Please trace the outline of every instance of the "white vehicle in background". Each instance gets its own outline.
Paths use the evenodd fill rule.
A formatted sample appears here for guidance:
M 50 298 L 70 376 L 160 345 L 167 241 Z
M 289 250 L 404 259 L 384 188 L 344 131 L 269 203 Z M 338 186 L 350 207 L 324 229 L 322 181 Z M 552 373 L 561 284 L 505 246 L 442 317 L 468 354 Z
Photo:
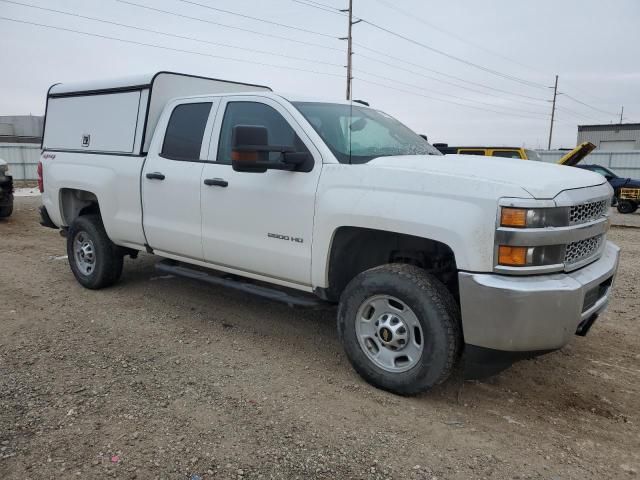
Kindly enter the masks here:
M 133 79 L 80 85 L 55 85 L 49 90 L 41 165 L 42 223 L 65 231 L 71 271 L 84 287 L 98 289 L 115 283 L 121 275 L 124 256 L 144 251 L 169 259 L 158 264 L 161 270 L 204 280 L 297 305 L 310 305 L 320 301 L 338 303 L 338 332 L 352 366 L 371 384 L 401 394 L 415 394 L 446 380 L 464 353 L 468 376 L 492 375 L 518 359 L 559 349 L 576 334 L 584 335 L 608 303 L 620 250 L 606 239 L 611 188 L 601 175 L 554 165 L 487 157 L 482 163 L 467 155 L 443 155 L 391 116 L 362 105 L 301 99 L 275 94 L 266 87 L 167 73 Z
M 9 174 L 7 161 L 0 159 L 0 218 L 9 217 L 13 211 L 14 195 L 13 178 Z

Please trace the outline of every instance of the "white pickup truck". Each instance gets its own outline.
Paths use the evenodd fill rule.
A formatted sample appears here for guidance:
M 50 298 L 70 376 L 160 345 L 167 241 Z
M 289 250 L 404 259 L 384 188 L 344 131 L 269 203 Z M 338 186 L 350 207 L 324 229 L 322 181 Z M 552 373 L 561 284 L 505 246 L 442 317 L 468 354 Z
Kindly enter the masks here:
M 224 284 L 293 304 L 310 305 L 312 299 L 338 303 L 338 333 L 352 366 L 371 384 L 401 394 L 414 394 L 446 380 L 462 359 L 469 376 L 490 375 L 520 359 L 562 348 L 575 334 L 584 335 L 609 301 L 620 249 L 606 239 L 612 190 L 602 175 L 578 169 L 548 164 L 458 155 L 444 156 L 407 127 L 385 113 L 358 103 L 314 101 L 275 94 L 266 87 L 163 72 L 150 76 L 84 85 L 56 84 L 48 92 L 40 175 L 42 224 L 64 230 L 71 271 L 84 287 L 96 289 L 112 285 L 122 274 L 123 256 L 145 251 L 167 259 L 159 264 L 167 271 Z

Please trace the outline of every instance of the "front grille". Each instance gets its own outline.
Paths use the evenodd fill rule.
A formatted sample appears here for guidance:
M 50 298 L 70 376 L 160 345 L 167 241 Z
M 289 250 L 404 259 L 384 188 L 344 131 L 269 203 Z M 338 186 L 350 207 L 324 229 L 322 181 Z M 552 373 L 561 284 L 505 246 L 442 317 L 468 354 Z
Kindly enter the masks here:
M 593 237 L 574 242 L 567 245 L 564 258 L 564 264 L 569 266 L 576 263 L 589 258 L 597 254 L 603 242 L 603 235 Z
M 598 219 L 606 213 L 608 203 L 607 200 L 602 200 L 593 202 L 570 206 L 569 219 L 570 226 L 571 225 L 586 223 Z

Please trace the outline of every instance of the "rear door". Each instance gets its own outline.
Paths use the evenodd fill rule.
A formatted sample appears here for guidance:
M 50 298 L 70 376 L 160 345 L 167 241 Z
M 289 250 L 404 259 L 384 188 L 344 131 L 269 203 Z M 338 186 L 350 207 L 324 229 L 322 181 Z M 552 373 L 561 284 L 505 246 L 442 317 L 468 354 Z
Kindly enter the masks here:
M 251 96 L 226 97 L 220 106 L 211 141 L 209 160 L 204 169 L 201 182 L 202 200 L 203 247 L 205 260 L 219 267 L 242 271 L 248 274 L 266 276 L 299 286 L 309 286 L 311 274 L 311 252 L 316 192 L 322 164 L 321 155 L 292 114 L 280 103 L 270 98 Z M 231 164 L 231 134 L 235 125 L 259 125 L 267 128 L 270 144 L 293 146 L 298 151 L 309 151 L 314 159 L 314 168 L 309 172 L 269 170 L 263 173 L 235 172 Z
M 142 173 L 143 225 L 147 242 L 157 253 L 189 258 L 202 261 L 203 257 L 201 232 L 200 189 L 202 171 L 206 157 L 208 144 L 202 140 L 209 137 L 219 99 L 192 99 L 175 104 L 167 109 L 157 126 L 156 132 L 164 132 L 164 135 L 154 136 Z

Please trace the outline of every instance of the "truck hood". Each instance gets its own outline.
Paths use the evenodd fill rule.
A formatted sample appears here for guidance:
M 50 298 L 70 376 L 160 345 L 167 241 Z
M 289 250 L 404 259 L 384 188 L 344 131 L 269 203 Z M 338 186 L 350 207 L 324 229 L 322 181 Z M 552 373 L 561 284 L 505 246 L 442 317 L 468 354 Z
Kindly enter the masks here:
M 520 187 L 537 199 L 551 199 L 564 190 L 594 186 L 603 184 L 607 181 L 600 175 L 586 170 L 547 163 L 526 161 L 495 157 L 481 157 L 470 155 L 413 155 L 409 156 L 395 156 L 379 157 L 367 163 L 372 167 L 405 170 L 429 174 L 443 175 L 476 179 L 480 181 L 507 184 Z
M 561 165 L 570 166 L 574 166 L 581 162 L 584 158 L 590 154 L 596 147 L 593 143 L 589 142 L 583 142 L 571 151 L 564 155 L 557 163 Z

